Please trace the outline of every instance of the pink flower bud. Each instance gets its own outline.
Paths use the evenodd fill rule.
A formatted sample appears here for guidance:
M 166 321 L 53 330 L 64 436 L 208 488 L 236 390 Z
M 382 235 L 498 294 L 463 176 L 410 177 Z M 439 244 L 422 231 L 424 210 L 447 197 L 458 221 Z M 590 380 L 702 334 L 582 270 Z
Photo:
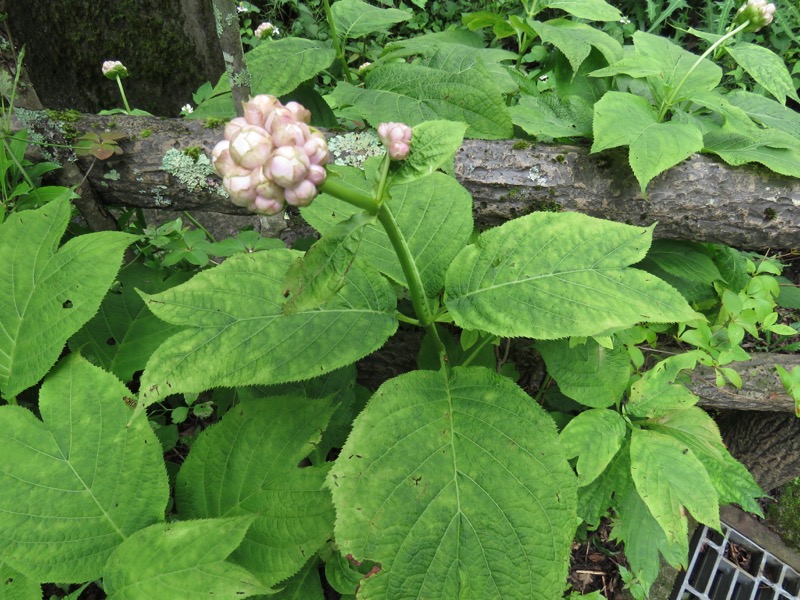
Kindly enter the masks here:
M 296 120 L 292 112 L 284 106 L 278 106 L 269 114 L 264 124 L 264 128 L 271 133 L 281 125 L 295 123 Z
M 329 153 L 326 139 L 321 132 L 314 129 L 303 145 L 303 149 L 312 165 L 326 165 L 329 159 Z
M 408 143 L 400 141 L 389 144 L 388 153 L 391 159 L 399 161 L 404 160 L 408 157 L 410 151 L 410 147 Z
M 259 167 L 266 163 L 272 153 L 273 147 L 272 141 L 268 133 L 260 127 L 250 125 L 243 127 L 234 135 L 230 141 L 230 152 L 231 156 L 235 162 L 245 168 L 252 169 Z
M 316 164 L 312 164 L 309 168 L 308 174 L 306 179 L 316 186 L 320 186 L 326 180 L 327 172 L 325 168 Z
M 102 73 L 109 79 L 114 80 L 118 77 L 123 78 L 128 76 L 128 72 L 125 66 L 119 61 L 105 61 L 102 66 Z
M 390 158 L 394 160 L 404 160 L 409 155 L 412 135 L 412 131 L 410 127 L 402 123 L 396 123 L 390 122 L 380 124 L 378 128 L 378 134 L 383 144 L 387 147 Z
M 289 101 L 284 107 L 289 110 L 297 121 L 300 121 L 306 124 L 310 124 L 311 112 L 298 103 L 293 101 Z
M 283 200 L 279 199 L 257 196 L 253 202 L 249 204 L 249 209 L 254 213 L 267 215 L 269 216 L 277 214 L 284 210 L 285 205 Z
M 269 22 L 262 22 L 256 29 L 254 32 L 255 37 L 262 39 L 271 38 L 276 31 L 275 26 Z
M 238 133 L 241 128 L 250 125 L 243 117 L 237 117 L 229 121 L 225 126 L 224 131 L 224 135 L 227 140 L 231 139 Z
M 249 170 L 237 164 L 232 158 L 229 151 L 229 142 L 225 139 L 216 144 L 212 152 L 212 164 L 217 174 L 223 177 L 235 177 L 249 175 Z
M 310 164 L 307 155 L 300 149 L 294 146 L 283 146 L 276 149 L 272 156 L 269 168 L 269 176 L 276 183 L 282 187 L 289 188 L 298 184 L 306 178 Z
M 253 188 L 250 174 L 246 176 L 236 177 L 223 177 L 223 184 L 230 196 L 232 202 L 236 205 L 246 207 L 257 195 Z
M 302 122 L 291 122 L 287 123 L 282 122 L 275 124 L 272 128 L 272 138 L 275 146 L 302 146 L 310 133 L 308 126 Z
M 285 189 L 285 196 L 286 202 L 293 206 L 300 207 L 309 205 L 318 193 L 317 188 L 310 180 L 303 180 L 296 186 Z
M 743 29 L 748 32 L 755 32 L 768 25 L 773 21 L 775 10 L 775 5 L 764 0 L 749 0 L 738 9 L 733 21 L 734 26 L 738 26 L 748 21 L 748 25 Z
M 249 124 L 264 127 L 265 122 L 274 109 L 281 104 L 275 96 L 265 94 L 261 94 L 251 98 L 249 101 L 243 102 L 244 118 Z

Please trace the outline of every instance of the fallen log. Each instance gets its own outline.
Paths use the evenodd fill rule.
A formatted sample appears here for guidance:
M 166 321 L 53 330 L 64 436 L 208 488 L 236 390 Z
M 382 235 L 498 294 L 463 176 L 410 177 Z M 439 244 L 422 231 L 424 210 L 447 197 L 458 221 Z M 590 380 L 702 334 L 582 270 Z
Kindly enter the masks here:
M 476 222 L 482 229 L 534 211 L 573 211 L 636 225 L 649 225 L 657 221 L 656 237 L 722 243 L 742 249 L 787 249 L 795 247 L 800 239 L 800 179 L 782 176 L 760 167 L 730 167 L 709 157 L 696 155 L 650 182 L 647 199 L 643 198 L 624 153 L 612 151 L 594 155 L 585 146 L 533 145 L 524 142 L 466 140 L 456 156 L 454 173 L 474 197 Z M 178 211 L 206 211 L 242 216 L 246 212 L 228 202 L 206 158 L 222 135 L 221 127 L 206 128 L 202 121 L 143 117 L 82 115 L 68 126 L 78 132 L 112 131 L 126 135 L 119 143 L 124 153 L 90 167 L 93 158 L 84 156 L 77 161 L 106 205 Z M 48 140 L 65 126 L 49 119 L 32 126 Z M 199 153 L 203 154 L 195 161 L 185 161 L 180 157 Z

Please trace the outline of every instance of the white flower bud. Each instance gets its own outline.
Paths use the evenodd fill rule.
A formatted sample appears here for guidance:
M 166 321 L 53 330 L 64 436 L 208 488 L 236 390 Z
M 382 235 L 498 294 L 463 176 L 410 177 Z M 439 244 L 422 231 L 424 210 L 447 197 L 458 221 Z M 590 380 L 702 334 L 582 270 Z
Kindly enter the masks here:
M 276 149 L 271 158 L 269 169 L 269 176 L 276 183 L 282 187 L 287 188 L 293 187 L 298 184 L 306 178 L 310 165 L 307 155 L 300 149 L 294 146 L 283 146 Z
M 249 125 L 241 128 L 233 137 L 230 141 L 230 154 L 234 161 L 243 167 L 251 169 L 264 165 L 268 160 L 273 149 L 272 140 L 265 130 L 260 127 Z
M 105 61 L 102 66 L 102 71 L 103 75 L 112 80 L 116 79 L 118 77 L 123 78 L 128 76 L 128 71 L 124 65 L 119 61 Z
M 313 183 L 307 180 L 303 180 L 297 186 L 285 189 L 285 198 L 286 202 L 293 206 L 300 207 L 309 205 L 318 193 L 317 188 Z

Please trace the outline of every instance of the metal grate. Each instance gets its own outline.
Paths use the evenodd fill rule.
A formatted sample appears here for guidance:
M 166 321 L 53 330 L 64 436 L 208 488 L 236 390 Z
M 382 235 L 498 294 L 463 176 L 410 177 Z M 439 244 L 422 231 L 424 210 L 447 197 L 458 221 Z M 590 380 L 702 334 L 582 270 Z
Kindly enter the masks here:
M 704 526 L 698 526 L 692 541 L 692 554 L 688 569 L 677 578 L 671 600 L 797 600 L 800 596 L 800 575 L 790 567 L 762 547 L 723 523 L 722 534 Z

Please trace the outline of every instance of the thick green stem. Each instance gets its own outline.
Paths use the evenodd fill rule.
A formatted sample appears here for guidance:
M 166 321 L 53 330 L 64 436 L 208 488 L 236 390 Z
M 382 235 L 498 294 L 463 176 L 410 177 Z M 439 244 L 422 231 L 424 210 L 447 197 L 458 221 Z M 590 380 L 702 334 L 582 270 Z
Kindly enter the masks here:
M 116 78 L 125 108 L 128 114 L 130 114 L 131 110 L 125 94 L 123 86 L 120 78 L 117 74 Z
M 388 206 L 384 204 L 380 208 L 377 214 L 379 221 L 383 227 L 397 255 L 404 273 L 415 312 L 420 323 L 426 330 L 431 337 L 441 356 L 446 360 L 446 349 L 439 336 L 433 312 L 426 296 L 420 274 L 410 250 L 403 235 Z
M 331 31 L 332 40 L 337 59 L 341 62 L 344 74 L 345 77 L 348 83 L 352 83 L 352 76 L 345 57 L 344 51 L 339 42 L 338 35 L 330 6 L 329 0 L 323 0 L 323 6 L 328 24 Z
M 672 90 L 662 103 L 659 112 L 658 121 L 662 122 L 665 115 L 674 102 L 682 87 L 696 68 L 700 65 L 703 60 L 729 39 L 747 27 L 750 23 L 749 19 L 723 36 L 711 45 L 693 64 L 684 75 L 678 84 Z
M 347 184 L 335 177 L 328 177 L 320 188 L 321 192 L 328 194 L 366 211 L 374 215 L 378 213 L 380 205 L 371 195 L 361 190 Z

